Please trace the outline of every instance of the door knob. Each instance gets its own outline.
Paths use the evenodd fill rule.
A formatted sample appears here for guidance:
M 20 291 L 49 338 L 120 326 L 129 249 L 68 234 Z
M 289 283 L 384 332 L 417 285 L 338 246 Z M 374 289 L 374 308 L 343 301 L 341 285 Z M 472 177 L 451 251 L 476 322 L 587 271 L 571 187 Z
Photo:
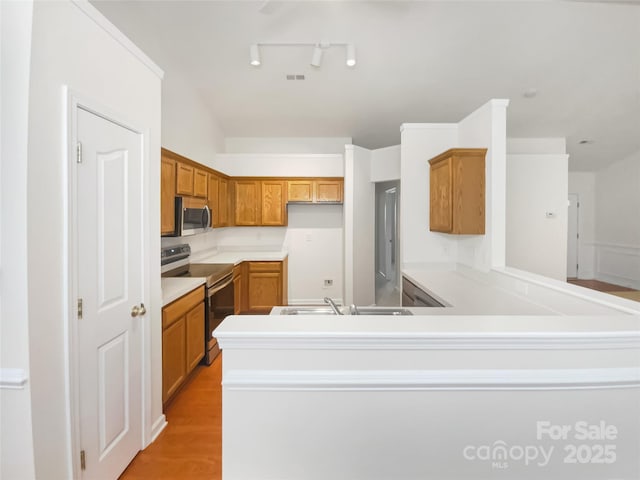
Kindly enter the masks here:
M 146 313 L 146 309 L 143 303 L 141 303 L 139 307 L 136 305 L 132 307 L 131 312 L 131 316 L 134 317 L 141 316 L 145 314 Z

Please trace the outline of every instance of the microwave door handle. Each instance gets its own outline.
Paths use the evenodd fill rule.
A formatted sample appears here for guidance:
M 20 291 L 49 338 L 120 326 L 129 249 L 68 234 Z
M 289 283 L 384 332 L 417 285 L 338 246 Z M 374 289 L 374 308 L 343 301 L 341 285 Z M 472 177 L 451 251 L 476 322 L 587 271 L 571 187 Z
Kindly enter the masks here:
M 210 226 L 210 222 L 211 216 L 209 207 L 205 204 L 203 211 L 203 224 L 204 228 L 208 228 Z

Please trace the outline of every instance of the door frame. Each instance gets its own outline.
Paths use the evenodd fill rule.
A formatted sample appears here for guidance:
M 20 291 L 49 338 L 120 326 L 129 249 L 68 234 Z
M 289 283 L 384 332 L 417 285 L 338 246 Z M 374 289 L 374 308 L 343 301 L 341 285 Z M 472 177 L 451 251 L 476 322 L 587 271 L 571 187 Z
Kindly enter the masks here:
M 80 390 L 78 342 L 78 328 L 76 312 L 76 304 L 78 296 L 78 280 L 77 276 L 78 259 L 76 242 L 78 233 L 76 149 L 77 141 L 77 109 L 82 109 L 134 132 L 140 136 L 142 157 L 142 212 L 148 211 L 150 205 L 149 196 L 150 167 L 149 162 L 149 142 L 150 132 L 148 128 L 141 128 L 125 116 L 65 86 L 63 90 L 63 96 L 66 103 L 66 116 L 63 120 L 64 142 L 63 180 L 65 184 L 63 228 L 63 261 L 65 265 L 63 283 L 64 300 L 65 364 L 65 392 L 67 400 L 69 465 L 72 478 L 82 478 L 80 462 Z M 151 411 L 151 315 L 142 322 L 141 343 L 141 427 L 140 450 L 144 448 L 150 443 L 151 421 L 150 417 Z M 151 313 L 150 270 L 150 259 L 148 253 L 150 234 L 149 222 L 145 220 L 141 224 L 142 238 L 142 247 L 141 264 L 143 301 Z
M 575 193 L 568 193 L 568 200 L 570 203 L 570 197 L 575 195 L 576 201 L 576 229 L 575 248 L 576 274 L 576 278 L 579 278 L 580 243 L 579 239 L 580 229 L 580 208 L 579 206 L 580 198 L 579 194 Z M 569 237 L 567 234 L 567 239 L 567 243 L 569 243 Z M 568 215 L 567 220 L 568 224 L 570 220 Z M 567 212 L 569 211 L 570 205 L 569 203 L 568 207 Z M 569 249 L 567 244 L 567 254 Z M 566 275 L 568 278 L 568 270 Z M 567 233 L 569 233 L 567 228 Z

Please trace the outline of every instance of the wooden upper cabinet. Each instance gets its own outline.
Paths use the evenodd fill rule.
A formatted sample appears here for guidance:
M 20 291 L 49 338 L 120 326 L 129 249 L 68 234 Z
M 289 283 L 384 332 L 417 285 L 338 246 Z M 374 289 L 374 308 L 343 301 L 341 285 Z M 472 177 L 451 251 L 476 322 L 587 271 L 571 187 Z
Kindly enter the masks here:
M 288 202 L 305 202 L 309 203 L 313 202 L 314 196 L 314 181 L 310 179 L 308 180 L 292 180 L 288 181 Z
M 456 148 L 447 151 L 429 160 L 430 166 L 430 230 L 439 232 L 457 234 L 485 234 L 485 161 L 486 149 L 460 149 Z
M 341 180 L 315 180 L 315 201 L 318 203 L 343 203 L 343 187 L 344 181 L 340 179 Z
M 311 178 L 307 179 L 302 179 L 288 180 L 288 203 L 343 203 L 343 189 L 344 181 L 340 178 L 336 178 L 316 179 Z
M 260 213 L 260 209 L 261 203 L 260 199 L 261 193 L 261 182 L 258 180 L 241 180 L 237 179 L 234 182 L 235 225 L 242 226 L 256 226 L 261 224 Z
M 280 180 L 262 180 L 261 185 L 261 225 L 270 226 L 282 226 L 287 225 L 287 212 L 286 208 L 287 198 L 287 182 Z
M 207 184 L 208 176 L 206 171 L 195 168 L 193 176 L 193 196 L 207 198 L 208 194 Z
M 194 169 L 191 165 L 187 165 L 180 162 L 176 162 L 177 165 L 176 170 L 176 193 L 179 195 L 184 195 L 193 196 L 194 192 Z
M 209 174 L 207 188 L 208 186 L 207 200 L 208 204 L 211 214 L 211 227 L 219 227 L 219 177 L 213 174 Z
M 224 227 L 230 225 L 230 219 L 229 214 L 230 204 L 229 181 L 225 178 L 220 177 L 218 180 L 218 197 L 219 201 L 218 210 L 218 225 L 215 226 Z
M 175 230 L 175 207 L 176 185 L 176 163 L 173 159 L 167 158 L 163 155 L 161 159 L 161 235 L 169 234 L 173 234 Z

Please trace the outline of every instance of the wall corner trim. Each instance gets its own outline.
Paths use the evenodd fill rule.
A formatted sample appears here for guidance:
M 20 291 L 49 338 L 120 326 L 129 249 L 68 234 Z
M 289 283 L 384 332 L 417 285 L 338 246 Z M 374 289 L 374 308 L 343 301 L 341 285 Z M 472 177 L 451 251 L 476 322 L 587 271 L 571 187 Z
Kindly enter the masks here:
M 112 23 L 97 9 L 86 0 L 71 0 L 71 2 L 92 20 L 115 40 L 131 53 L 145 65 L 157 76 L 162 80 L 164 76 L 164 71 L 136 45 L 127 37 Z
M 0 368 L 0 389 L 23 389 L 26 384 L 28 380 L 25 370 L 17 368 Z

